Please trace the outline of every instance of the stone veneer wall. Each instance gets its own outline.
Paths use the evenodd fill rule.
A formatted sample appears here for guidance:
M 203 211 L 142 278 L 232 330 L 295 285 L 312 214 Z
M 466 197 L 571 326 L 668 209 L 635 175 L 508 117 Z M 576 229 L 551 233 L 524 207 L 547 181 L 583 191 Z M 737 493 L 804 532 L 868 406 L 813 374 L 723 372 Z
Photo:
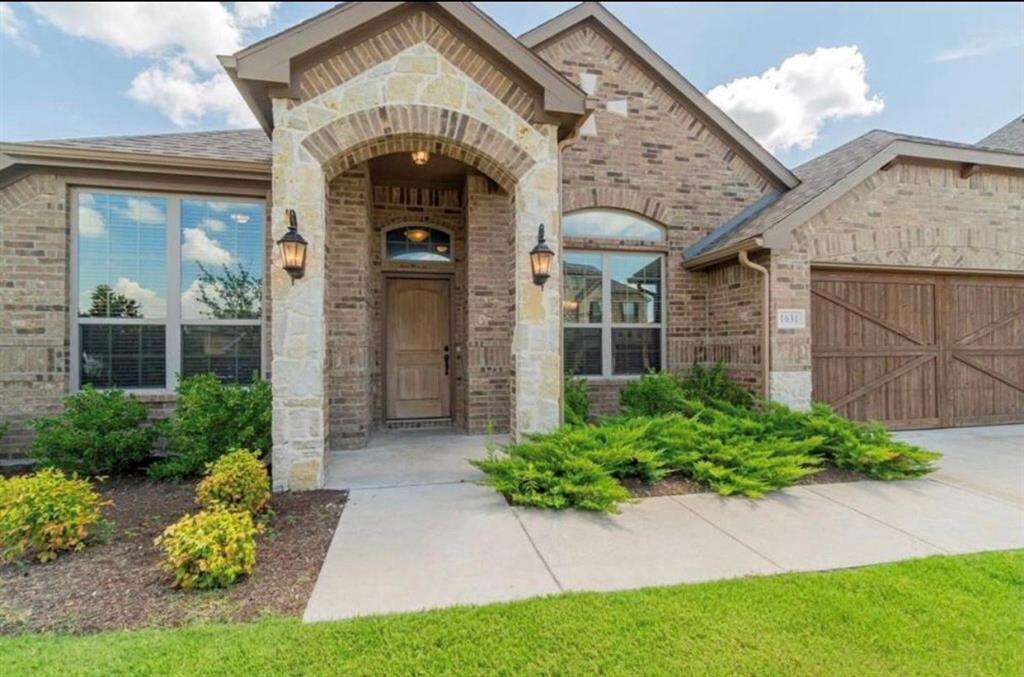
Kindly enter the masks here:
M 428 16 L 391 35 L 384 53 L 372 39 L 352 46 L 335 57 L 358 68 L 307 68 L 310 86 L 301 99 L 274 99 L 273 186 L 276 203 L 296 210 L 304 237 L 310 242 L 306 278 L 294 286 L 277 270 L 272 271 L 274 388 L 274 490 L 315 488 L 322 485 L 326 450 L 333 441 L 329 375 L 326 308 L 334 303 L 325 247 L 329 226 L 328 184 L 378 155 L 422 149 L 456 158 L 492 178 L 506 191 L 515 207 L 507 241 L 515 262 L 512 347 L 513 397 L 510 416 L 514 434 L 547 430 L 561 422 L 561 351 L 551 347 L 560 345 L 560 270 L 543 290 L 533 284 L 527 256 L 536 239 L 537 223 L 547 223 L 557 255 L 561 208 L 558 184 L 557 128 L 551 124 L 526 120 L 507 104 L 518 95 L 511 82 L 500 100 L 491 89 L 501 80 L 490 76 L 501 70 L 466 46 L 434 41 L 445 32 Z M 362 415 L 350 419 L 355 433 L 344 441 L 356 444 L 370 426 L 368 387 Z M 359 354 L 351 366 L 353 380 L 370 373 L 369 363 Z M 368 327 L 365 298 L 345 309 Z M 284 231 L 283 210 L 275 210 L 274 230 Z
M 781 308 L 802 308 L 810 312 L 810 269 L 818 263 L 974 270 L 1024 272 L 1024 173 L 983 169 L 968 178 L 961 178 L 959 165 L 944 165 L 904 160 L 887 170 L 880 170 L 795 230 L 791 248 L 772 253 L 772 317 Z M 772 330 L 772 394 L 776 399 L 801 405 L 811 401 L 811 336 L 809 327 L 804 330 Z

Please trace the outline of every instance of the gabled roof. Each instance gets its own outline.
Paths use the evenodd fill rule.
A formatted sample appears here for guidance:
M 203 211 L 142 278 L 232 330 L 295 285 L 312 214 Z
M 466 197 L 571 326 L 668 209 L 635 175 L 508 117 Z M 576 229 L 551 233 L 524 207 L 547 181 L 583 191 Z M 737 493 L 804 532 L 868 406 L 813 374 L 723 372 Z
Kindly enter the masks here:
M 991 147 L 966 144 L 878 130 L 873 130 L 796 168 L 795 172 L 801 181 L 800 185 L 730 224 L 728 228 L 717 229 L 685 251 L 683 255 L 687 267 L 699 267 L 713 263 L 733 254 L 740 249 L 786 247 L 794 229 L 837 200 L 873 173 L 900 158 L 910 158 L 961 163 L 964 167 L 987 166 L 1024 170 L 1024 154 Z
M 1019 115 L 1007 124 L 979 141 L 977 145 L 982 146 L 1009 150 L 1019 152 L 1024 152 L 1024 116 Z
M 357 2 L 340 4 L 310 19 L 252 45 L 232 55 L 219 58 L 264 129 L 269 133 L 273 126 L 271 96 L 294 93 L 292 70 L 293 61 L 325 44 L 357 31 L 367 30 L 373 24 L 412 6 L 439 12 L 476 38 L 504 66 L 517 72 L 543 93 L 543 111 L 555 117 L 577 117 L 586 113 L 586 94 L 503 29 L 489 17 L 469 2 Z
M 602 27 L 668 86 L 669 90 L 688 103 L 691 109 L 706 124 L 718 132 L 725 139 L 730 139 L 736 144 L 736 150 L 755 166 L 761 168 L 783 188 L 794 188 L 799 182 L 796 176 L 674 68 L 641 39 L 598 2 L 583 2 L 520 36 L 519 41 L 530 48 L 536 50 L 568 31 L 585 22 L 592 22 Z
M 260 128 L 259 129 L 231 130 L 76 138 L 44 140 L 22 142 L 14 145 L 77 149 L 85 149 L 181 157 L 248 162 L 271 163 L 271 142 Z

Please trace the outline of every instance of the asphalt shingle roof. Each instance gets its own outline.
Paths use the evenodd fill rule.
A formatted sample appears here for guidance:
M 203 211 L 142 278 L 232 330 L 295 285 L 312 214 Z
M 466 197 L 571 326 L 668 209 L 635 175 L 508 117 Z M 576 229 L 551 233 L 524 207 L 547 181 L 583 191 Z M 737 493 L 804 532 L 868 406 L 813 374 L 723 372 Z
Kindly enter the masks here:
M 94 150 L 101 150 L 181 157 L 248 162 L 270 163 L 272 156 L 270 140 L 262 129 L 232 130 L 144 135 L 95 137 L 31 141 L 23 143 L 51 147 L 61 147 Z
M 1024 116 L 1016 116 L 1011 122 L 979 141 L 978 145 L 1024 153 Z
M 798 186 L 782 194 L 775 200 L 725 228 L 717 229 L 685 251 L 684 258 L 690 259 L 700 255 L 761 234 L 830 188 L 893 142 L 906 141 L 967 150 L 984 150 L 1000 152 L 1024 152 L 1024 148 L 1017 149 L 993 146 L 991 139 L 1007 128 L 1005 127 L 978 144 L 969 144 L 891 132 L 883 130 L 873 130 L 797 167 L 794 172 L 801 182 Z

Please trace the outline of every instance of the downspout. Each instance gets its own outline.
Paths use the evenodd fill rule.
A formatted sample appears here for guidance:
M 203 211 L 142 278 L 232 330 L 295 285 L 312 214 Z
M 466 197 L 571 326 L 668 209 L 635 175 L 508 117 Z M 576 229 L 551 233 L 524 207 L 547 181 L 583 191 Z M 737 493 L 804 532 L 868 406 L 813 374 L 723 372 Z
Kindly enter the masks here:
M 762 345 L 761 349 L 762 365 L 762 387 L 764 400 L 770 399 L 770 389 L 769 380 L 770 376 L 771 350 L 770 325 L 770 273 L 768 269 L 751 261 L 748 254 L 749 250 L 745 249 L 738 252 L 738 258 L 741 265 L 757 272 L 762 276 Z

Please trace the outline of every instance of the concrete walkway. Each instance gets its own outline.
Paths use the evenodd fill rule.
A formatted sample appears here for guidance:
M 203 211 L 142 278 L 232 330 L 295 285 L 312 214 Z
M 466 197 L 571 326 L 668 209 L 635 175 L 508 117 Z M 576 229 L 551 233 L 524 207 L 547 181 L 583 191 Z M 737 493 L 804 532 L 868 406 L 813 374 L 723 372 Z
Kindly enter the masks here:
M 481 476 L 465 459 L 483 455 L 487 438 L 432 432 L 388 433 L 363 451 L 334 453 L 329 468 L 328 487 L 350 489 L 350 496 L 304 616 L 309 621 L 517 599 L 569 590 L 615 590 L 764 574 L 849 567 L 930 555 L 1024 547 L 1024 425 L 906 433 L 900 436 L 946 453 L 939 472 L 927 479 L 898 482 L 864 482 L 796 487 L 758 500 L 704 494 L 651 498 L 626 506 L 618 516 L 512 508 L 492 490 L 472 483 Z

